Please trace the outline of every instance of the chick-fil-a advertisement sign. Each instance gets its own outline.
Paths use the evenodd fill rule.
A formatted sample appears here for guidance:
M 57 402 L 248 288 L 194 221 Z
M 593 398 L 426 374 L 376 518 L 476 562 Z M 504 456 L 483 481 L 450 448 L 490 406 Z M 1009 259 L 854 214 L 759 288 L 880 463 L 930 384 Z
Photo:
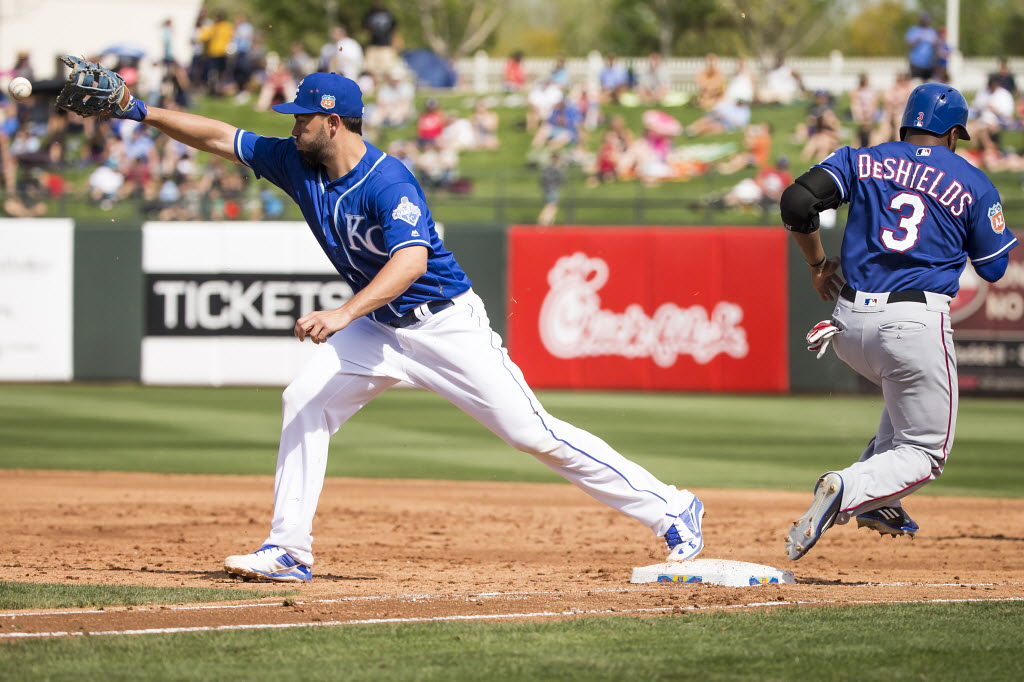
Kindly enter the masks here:
M 762 228 L 628 228 L 515 226 L 510 230 L 509 305 L 508 333 L 510 350 L 532 385 L 541 387 L 719 391 L 784 391 L 788 389 L 786 232 Z

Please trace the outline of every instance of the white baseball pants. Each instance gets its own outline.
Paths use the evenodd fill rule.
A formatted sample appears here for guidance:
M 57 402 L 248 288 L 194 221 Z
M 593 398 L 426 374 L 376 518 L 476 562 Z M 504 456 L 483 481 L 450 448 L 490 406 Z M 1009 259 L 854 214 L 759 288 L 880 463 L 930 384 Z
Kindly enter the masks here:
M 833 315 L 834 323 L 843 331 L 832 338 L 837 355 L 853 369 L 883 389 L 884 405 L 877 434 L 857 462 L 839 472 L 844 482 L 842 505 L 836 523 L 846 523 L 856 515 L 884 506 L 899 505 L 899 500 L 940 476 L 953 443 L 958 404 L 957 368 L 949 314 L 949 296 L 928 293 L 928 303 L 908 302 L 887 303 L 886 294 L 858 293 L 854 303 L 840 298 Z
M 658 535 L 664 535 L 678 514 L 692 503 L 693 494 L 658 481 L 650 472 L 623 457 L 600 438 L 547 414 L 490 326 L 482 300 L 471 291 L 454 298 L 456 304 L 410 327 L 399 329 L 362 317 L 321 344 L 309 363 L 283 393 L 283 428 L 277 464 L 272 530 L 266 542 L 286 549 L 298 562 L 312 566 L 312 524 L 325 476 L 329 439 L 355 413 L 383 391 L 402 381 L 440 394 L 517 449 L 533 455 L 544 464 L 598 500 L 640 521 Z

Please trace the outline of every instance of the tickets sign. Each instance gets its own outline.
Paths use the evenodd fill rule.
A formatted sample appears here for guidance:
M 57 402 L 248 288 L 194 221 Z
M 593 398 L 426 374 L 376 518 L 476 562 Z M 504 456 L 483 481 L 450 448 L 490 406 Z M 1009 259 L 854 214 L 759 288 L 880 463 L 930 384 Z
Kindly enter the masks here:
M 146 327 L 141 350 L 141 379 L 145 384 L 236 384 L 287 385 L 313 352 L 313 344 L 298 342 L 291 333 L 296 319 L 313 310 L 340 307 L 353 293 L 323 254 L 304 223 L 294 222 L 226 223 L 152 222 L 143 225 L 143 267 L 145 274 Z
M 733 391 L 783 391 L 788 390 L 786 233 L 760 228 L 542 228 L 519 226 L 510 229 L 508 337 L 512 355 L 533 385 L 540 387 Z

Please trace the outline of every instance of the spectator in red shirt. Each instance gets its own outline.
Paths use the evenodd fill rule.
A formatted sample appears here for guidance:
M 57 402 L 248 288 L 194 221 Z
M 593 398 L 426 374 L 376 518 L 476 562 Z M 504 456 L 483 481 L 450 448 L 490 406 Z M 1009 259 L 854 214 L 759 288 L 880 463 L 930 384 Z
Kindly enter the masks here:
M 504 87 L 507 92 L 517 92 L 522 90 L 525 85 L 525 74 L 523 68 L 522 62 L 524 55 L 522 51 L 515 51 L 508 59 L 505 64 L 504 75 Z
M 755 177 L 742 180 L 722 196 L 712 198 L 709 202 L 709 208 L 725 208 L 752 209 L 759 208 L 766 210 L 777 206 L 782 193 L 792 182 L 792 178 L 788 171 L 789 163 L 787 157 L 781 156 L 776 160 L 775 165 L 761 169 Z
M 762 201 L 770 203 L 774 205 L 778 203 L 783 192 L 793 181 L 788 169 L 789 165 L 788 158 L 784 156 L 780 156 L 773 167 L 765 167 L 754 178 L 762 193 Z
M 445 124 L 445 115 L 440 109 L 436 99 L 431 98 L 425 101 L 425 109 L 418 118 L 417 125 L 417 136 L 419 145 L 422 147 L 428 142 L 437 141 L 443 131 Z

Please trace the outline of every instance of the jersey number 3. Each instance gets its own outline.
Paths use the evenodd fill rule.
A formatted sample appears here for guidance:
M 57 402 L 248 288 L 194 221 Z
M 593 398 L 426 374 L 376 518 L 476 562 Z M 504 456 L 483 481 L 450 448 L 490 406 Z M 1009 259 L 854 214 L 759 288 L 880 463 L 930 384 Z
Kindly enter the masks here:
M 899 223 L 897 227 L 891 227 L 881 226 L 881 241 L 887 250 L 901 253 L 910 250 L 917 242 L 919 238 L 919 227 L 926 214 L 926 208 L 923 200 L 919 195 L 908 192 L 902 192 L 892 197 L 888 205 L 889 209 L 899 213 Z M 910 211 L 909 215 L 903 215 L 909 206 Z M 898 231 L 902 231 L 903 235 L 899 235 Z

